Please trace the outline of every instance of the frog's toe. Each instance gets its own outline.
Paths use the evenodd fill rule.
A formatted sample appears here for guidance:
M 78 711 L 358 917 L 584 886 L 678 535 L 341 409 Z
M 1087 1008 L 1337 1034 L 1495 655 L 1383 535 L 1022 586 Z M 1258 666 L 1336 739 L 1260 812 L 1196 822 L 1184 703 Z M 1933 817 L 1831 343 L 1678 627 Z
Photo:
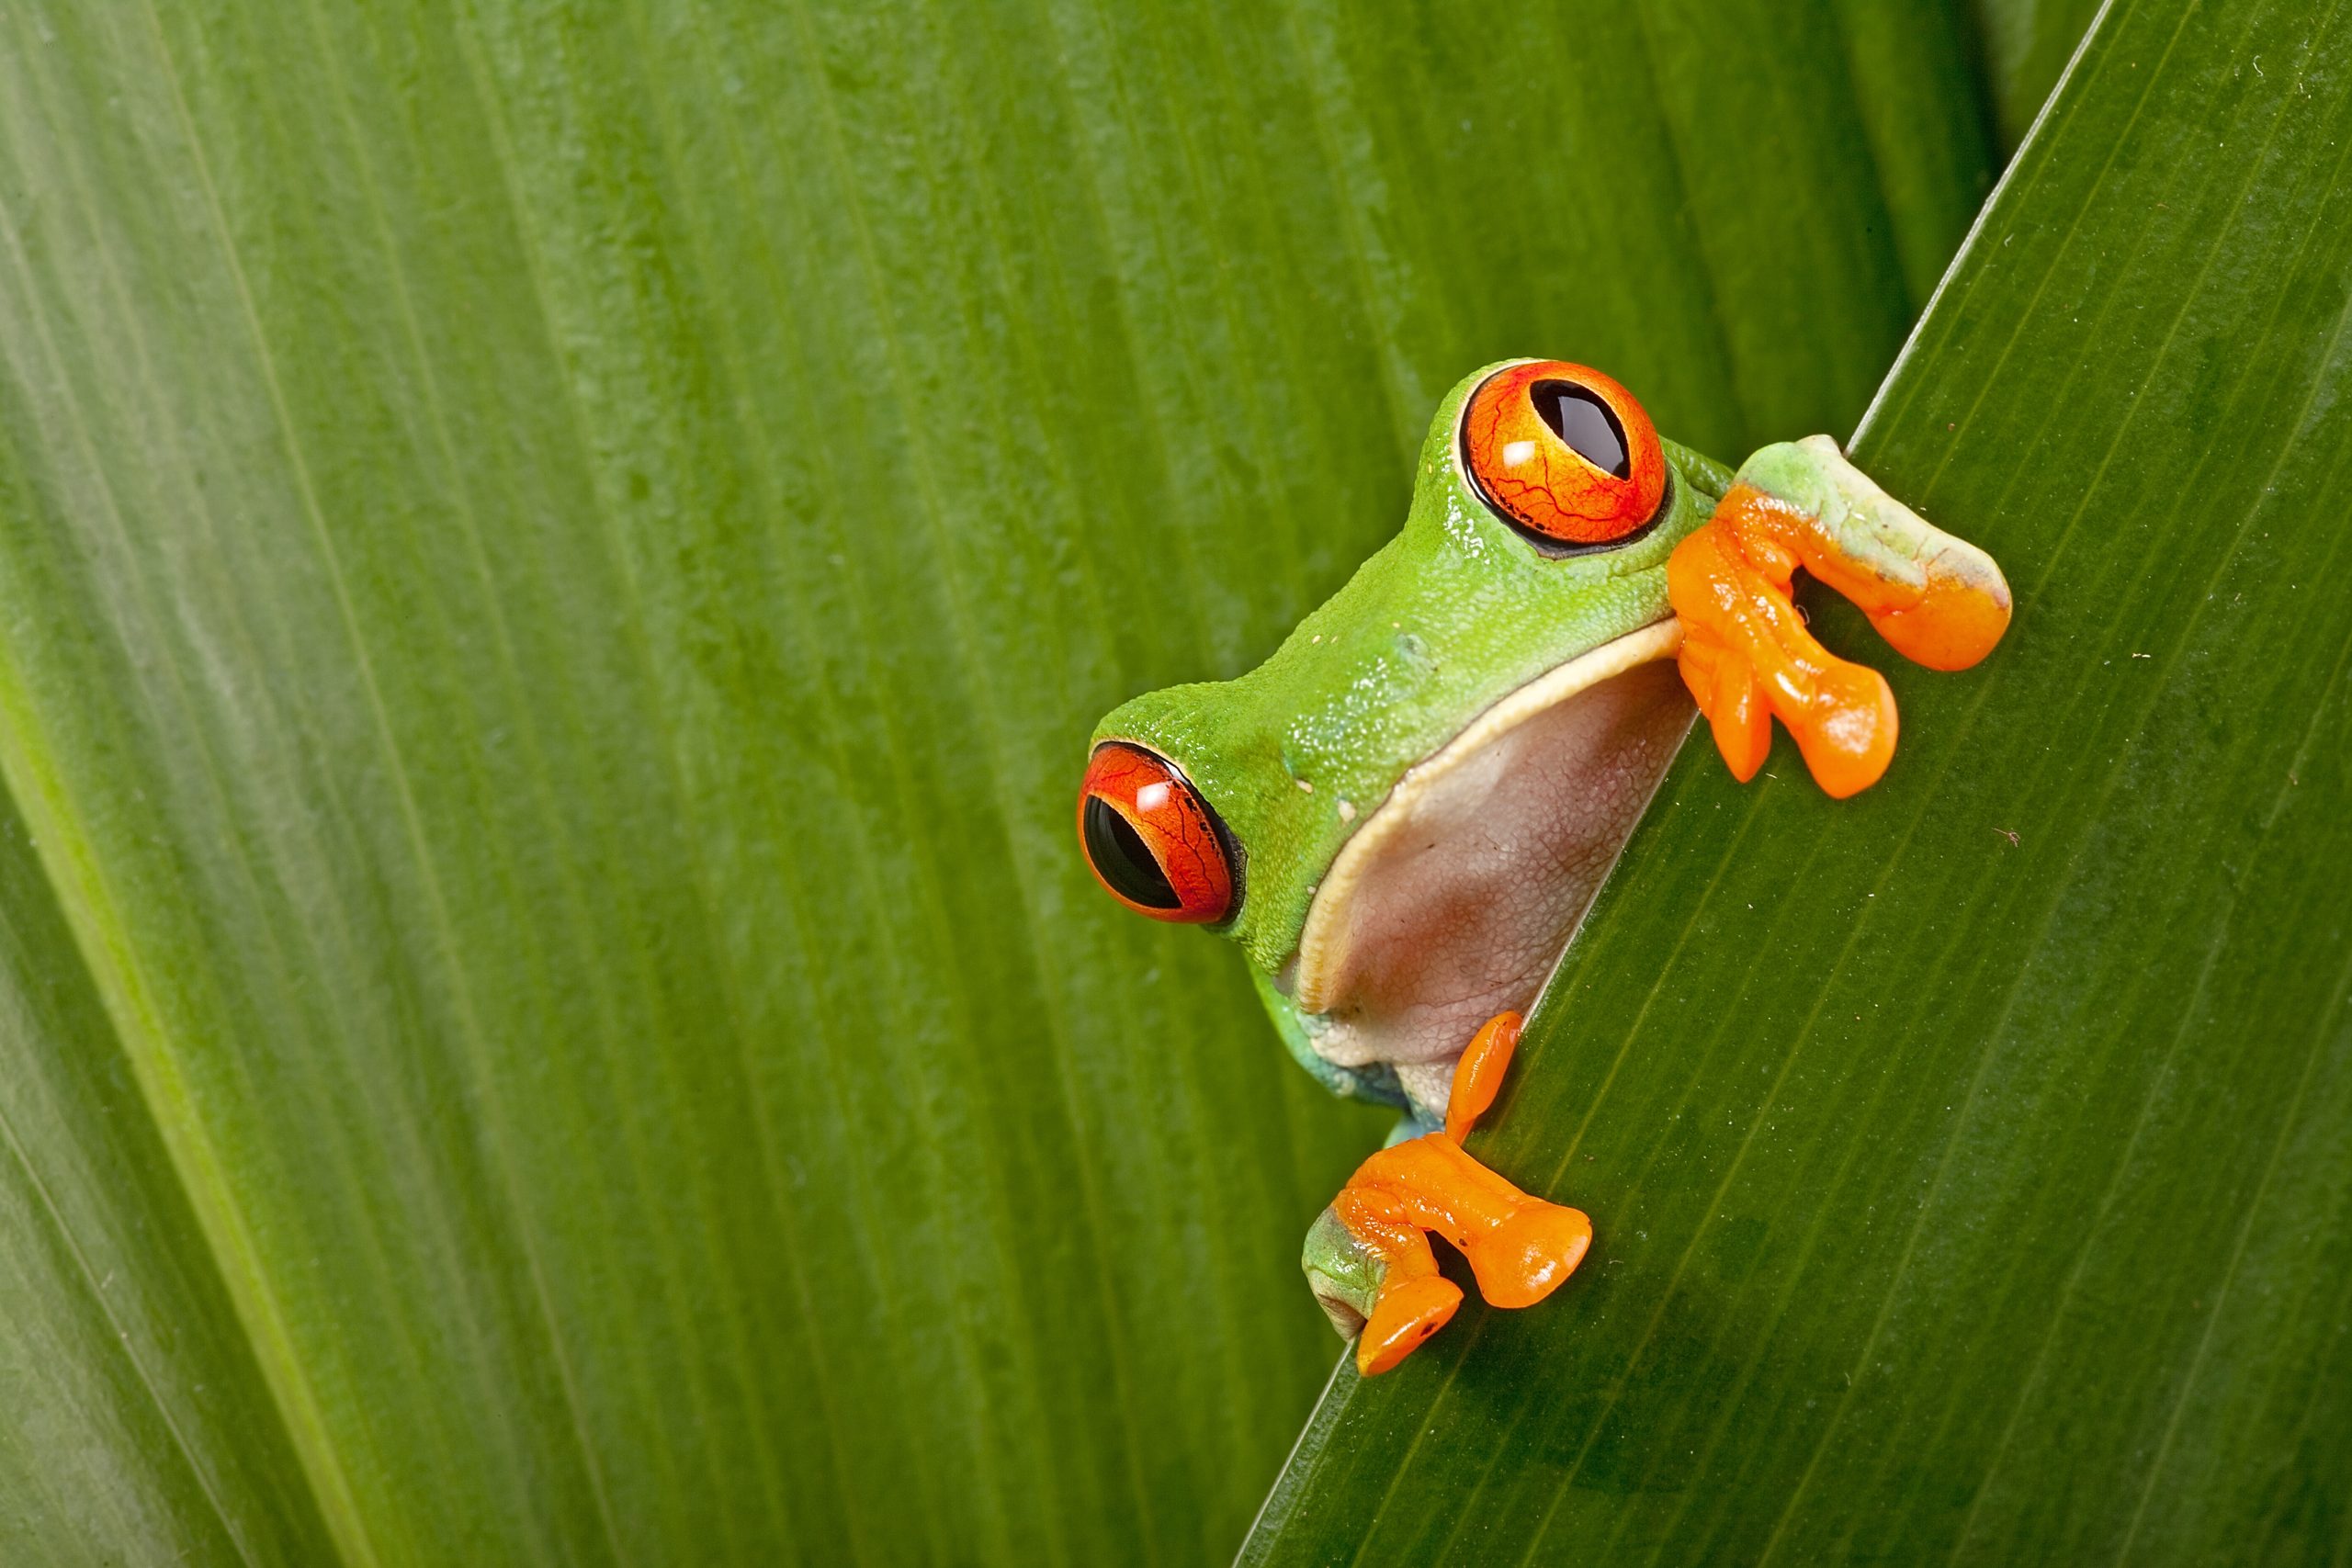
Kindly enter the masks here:
M 1885 772 L 1896 746 L 1899 716 L 1890 685 L 1877 670 L 1833 660 L 1815 675 L 1814 697 L 1804 709 L 1792 713 L 1791 729 L 1809 770 L 1825 793 L 1835 798 L 1847 798 L 1877 781 Z
M 1696 704 L 1706 717 L 1720 753 L 1735 778 L 1744 783 L 1754 777 L 1770 751 L 1770 710 L 1751 666 L 1743 658 L 1702 631 L 1687 626 L 1678 656 L 1678 667 Z
M 1997 565 L 1986 552 L 1964 540 L 1943 535 L 1936 553 L 1924 566 L 1925 586 L 1916 601 L 1869 613 L 1872 625 L 1888 642 L 1909 660 L 1928 668 L 1948 671 L 1968 669 L 1988 655 L 2007 630 L 2013 614 L 2012 594 Z
M 1443 1132 L 1458 1145 L 1492 1105 L 1513 1056 L 1523 1027 L 1523 1017 L 1514 1010 L 1495 1014 L 1476 1032 L 1457 1060 L 1453 1076 Z
M 1464 1250 L 1485 1299 L 1495 1307 L 1524 1308 L 1544 1300 L 1573 1273 L 1589 1250 L 1593 1232 L 1589 1217 L 1580 1211 L 1531 1198 L 1519 1210 L 1490 1233 L 1471 1239 Z
M 1451 1319 L 1464 1297 L 1461 1289 L 1440 1274 L 1430 1274 L 1401 1281 L 1381 1294 L 1357 1339 L 1356 1362 L 1362 1375 L 1377 1375 L 1395 1367 Z

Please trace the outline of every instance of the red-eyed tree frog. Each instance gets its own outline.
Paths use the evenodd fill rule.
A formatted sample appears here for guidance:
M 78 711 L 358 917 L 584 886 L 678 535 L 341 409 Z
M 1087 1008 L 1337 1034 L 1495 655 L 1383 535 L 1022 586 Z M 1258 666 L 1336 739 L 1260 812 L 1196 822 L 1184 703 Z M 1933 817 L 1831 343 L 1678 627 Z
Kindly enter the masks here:
M 1529 1195 L 1464 1152 L 1460 1140 L 1495 1096 L 1520 1027 L 1688 730 L 1694 699 L 1735 776 L 1754 776 L 1779 718 L 1825 792 L 1844 798 L 1880 778 L 1896 744 L 1896 705 L 1882 675 L 1833 656 L 1811 636 L 1790 594 L 1800 566 L 1859 605 L 1896 650 L 1935 670 L 1962 670 L 1986 655 L 2008 625 L 2011 596 L 1991 558 L 1894 502 L 1823 435 L 1762 447 L 1736 471 L 1659 437 L 1638 401 L 1608 375 L 1562 361 L 1518 360 L 1481 368 L 1451 390 L 1431 420 L 1405 527 L 1258 668 L 1236 680 L 1158 690 L 1118 706 L 1095 729 L 1079 805 L 1079 837 L 1095 874 L 1116 899 L 1152 919 L 1201 924 L 1239 943 L 1276 1028 L 1297 1062 L 1336 1092 L 1395 1104 L 1404 1119 L 1310 1228 L 1303 1262 L 1310 1287 L 1369 1375 L 1393 1367 L 1452 1316 L 1463 1292 L 1438 1271 L 1426 1232 L 1461 1249 L 1486 1300 L 1498 1306 L 1532 1305 L 1575 1270 L 1592 1237 L 1586 1214 Z

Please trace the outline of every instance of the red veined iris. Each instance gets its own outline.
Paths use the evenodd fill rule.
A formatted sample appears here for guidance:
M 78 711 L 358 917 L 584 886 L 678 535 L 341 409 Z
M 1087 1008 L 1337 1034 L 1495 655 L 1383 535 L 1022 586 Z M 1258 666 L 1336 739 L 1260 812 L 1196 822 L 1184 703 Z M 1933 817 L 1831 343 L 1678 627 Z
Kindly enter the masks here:
M 1637 400 L 1615 379 L 1588 367 L 1559 361 L 1532 361 L 1498 370 L 1474 392 L 1464 413 L 1462 436 L 1463 462 L 1482 497 L 1506 521 L 1544 540 L 1574 547 L 1618 543 L 1655 520 L 1666 494 L 1665 456 L 1654 426 Z
M 1169 761 L 1143 747 L 1119 740 L 1099 744 L 1090 760 L 1079 803 L 1079 835 L 1091 867 L 1104 887 L 1129 908 L 1152 918 L 1178 923 L 1210 923 L 1225 919 L 1234 903 L 1234 871 L 1227 836 L 1212 808 Z

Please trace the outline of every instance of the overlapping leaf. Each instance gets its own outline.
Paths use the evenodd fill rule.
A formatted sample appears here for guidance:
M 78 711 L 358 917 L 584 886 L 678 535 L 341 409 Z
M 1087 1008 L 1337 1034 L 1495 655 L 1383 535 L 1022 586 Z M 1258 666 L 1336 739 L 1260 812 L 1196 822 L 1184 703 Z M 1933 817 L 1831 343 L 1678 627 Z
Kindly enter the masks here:
M 1995 550 L 2018 591 L 2018 623 L 1991 661 L 1964 677 L 1893 668 L 1906 733 L 1885 784 L 1852 803 L 1823 800 L 1790 751 L 1743 790 L 1700 745 L 1688 749 L 1545 1000 L 1487 1152 L 1506 1170 L 1592 1212 L 1600 1239 L 1581 1275 L 1540 1310 L 1466 1318 L 1389 1379 L 1335 1382 L 1244 1554 L 1247 1562 L 2340 1562 L 2352 1528 L 2352 540 L 2340 502 L 2352 457 L 2352 33 L 2330 6 L 2117 3 L 1866 420 L 1857 452 L 1894 492 Z M 1824 607 L 1829 641 L 1893 661 L 1849 612 Z

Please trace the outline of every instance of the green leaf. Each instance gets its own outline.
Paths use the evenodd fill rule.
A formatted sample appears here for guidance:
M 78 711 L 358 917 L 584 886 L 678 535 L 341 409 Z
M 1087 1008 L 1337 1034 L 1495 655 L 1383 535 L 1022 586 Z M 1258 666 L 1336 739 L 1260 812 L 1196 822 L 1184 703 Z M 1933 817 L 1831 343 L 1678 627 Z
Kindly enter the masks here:
M 2013 151 L 2024 137 L 2100 9 L 2100 0 L 1973 0 L 1971 6 L 1982 58 L 1981 67 L 2002 147 Z
M 1070 1 L 949 10 L 926 5 L 182 6 L 17 6 L 0 19 L 0 766 L 38 860 L 0 831 L 0 1547 L 10 1561 L 458 1562 L 1185 1562 L 1229 1551 L 1321 1378 L 1332 1347 L 1295 1269 L 1303 1229 L 1380 1127 L 1288 1066 L 1227 953 L 1121 916 L 1086 883 L 1067 818 L 1089 724 L 1136 689 L 1243 668 L 1396 525 L 1419 427 L 1442 388 L 1481 360 L 1533 350 L 1602 363 L 1642 389 L 1668 429 L 1718 449 L 1856 414 L 1984 185 L 1988 144 L 1943 5 L 1905 6 L 1911 50 L 1889 65 L 1886 16 L 1764 2 L 1508 13 L 1450 0 L 1403 16 Z
M 187 1561 L 299 1564 L 329 1560 L 332 1546 L 194 1218 L 20 822 L 0 803 L 0 1562 L 65 1565 Z
M 1829 643 L 1887 665 L 1904 710 L 1904 747 L 1883 786 L 1842 805 L 1822 798 L 1785 745 L 1753 788 L 1734 785 L 1702 742 L 1687 749 L 1544 1002 L 1483 1150 L 1502 1170 L 1591 1213 L 1599 1237 L 1580 1276 L 1537 1310 L 1471 1311 L 1393 1376 L 1335 1379 L 1242 1557 L 1249 1562 L 2336 1562 L 2352 1532 L 2352 911 L 2344 892 L 2352 856 L 2352 544 L 2340 502 L 2352 449 L 2352 32 L 2289 3 L 2201 6 L 2119 3 L 2006 183 L 1863 427 L 1857 452 L 1893 492 L 1996 553 L 2018 593 L 2015 628 L 1979 671 L 1951 677 L 1901 666 L 1843 606 L 1820 605 Z

